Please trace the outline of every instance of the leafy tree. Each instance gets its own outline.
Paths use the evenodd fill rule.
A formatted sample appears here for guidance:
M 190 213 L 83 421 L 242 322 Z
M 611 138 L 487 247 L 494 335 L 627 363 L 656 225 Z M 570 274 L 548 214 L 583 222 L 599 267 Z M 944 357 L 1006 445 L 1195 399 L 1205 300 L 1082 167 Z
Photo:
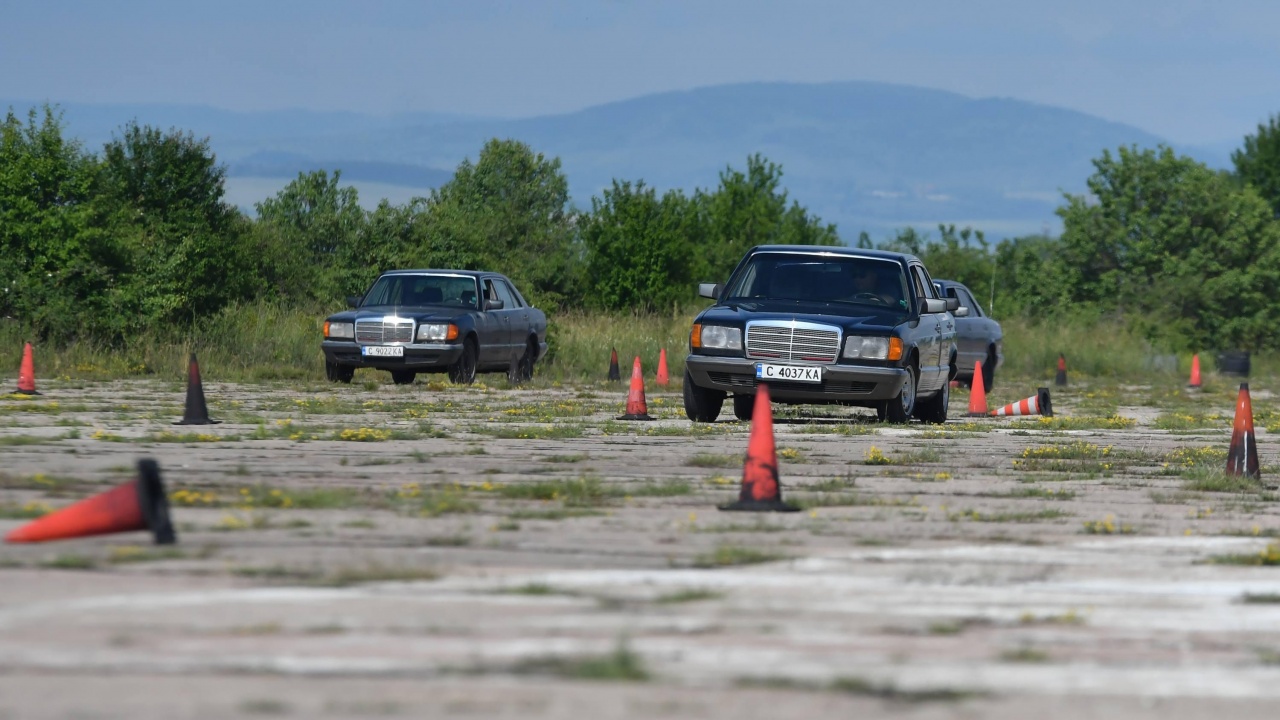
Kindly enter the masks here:
M 354 187 L 340 187 L 341 171 L 318 170 L 310 173 L 301 173 L 275 196 L 255 205 L 259 219 L 256 240 L 263 273 L 273 290 L 284 298 L 330 300 L 362 291 L 367 284 L 370 268 L 352 264 L 360 256 L 357 247 L 367 223 L 366 213 L 359 204 L 358 193 Z M 392 268 L 373 268 L 378 271 Z
M 940 237 L 936 241 L 910 227 L 900 230 L 894 238 L 884 244 L 883 249 L 916 255 L 922 260 L 933 278 L 955 280 L 975 290 L 990 284 L 995 259 L 983 232 L 966 227 L 958 231 L 954 225 L 939 224 Z
M 139 322 L 186 321 L 209 314 L 255 291 L 255 277 L 238 210 L 223 201 L 225 168 L 218 164 L 206 140 L 178 130 L 165 131 L 131 122 L 104 147 L 98 200 L 111 232 L 124 240 L 133 256 L 127 271 L 130 285 L 127 304 L 117 310 L 135 315 Z
M 691 239 L 697 237 L 698 214 L 689 199 L 677 191 L 671 191 L 659 199 L 654 190 L 642 183 L 615 182 L 600 198 L 594 198 L 591 214 L 583 218 L 580 232 L 586 258 L 586 275 L 588 279 L 588 305 L 611 310 L 649 310 L 670 308 L 693 298 L 690 256 Z
M 1238 176 L 1247 183 L 1253 186 L 1257 191 L 1270 205 L 1275 216 L 1280 218 L 1280 115 L 1273 115 L 1266 124 L 1259 124 L 1257 134 L 1246 136 L 1243 148 L 1232 153 L 1232 159 Z
M 700 192 L 694 197 L 706 215 L 705 250 L 701 254 L 707 266 L 701 272 L 706 278 L 724 280 L 748 249 L 760 244 L 791 244 L 836 245 L 840 242 L 834 225 L 822 223 L 794 201 L 789 204 L 787 192 L 781 189 L 782 168 L 757 154 L 748 157 L 746 173 L 728 168 L 720 174 L 720 186 L 711 194 Z
M 434 266 L 468 269 L 497 269 L 511 276 L 534 301 L 561 303 L 573 293 L 574 269 L 572 230 L 566 210 L 568 202 L 568 184 L 558 159 L 549 159 L 524 144 L 513 140 L 492 140 L 486 143 L 475 163 L 465 159 L 457 168 L 454 178 L 433 193 L 426 256 Z
M 128 259 L 114 237 L 103 232 L 96 221 L 92 201 L 98 189 L 99 163 L 77 142 L 63 138 L 61 114 L 47 104 L 41 110 L 31 109 L 24 123 L 11 109 L 0 126 L 0 315 L 13 317 L 46 337 L 66 338 L 106 331 L 116 325 L 113 305 L 121 290 L 117 277 Z
M 1106 152 L 1094 162 L 1096 171 L 1088 181 L 1090 196 L 1067 196 L 1067 204 L 1058 211 L 1065 224 L 1058 259 L 1064 300 L 1093 305 L 1107 312 L 1123 313 L 1152 339 L 1182 349 L 1234 346 L 1255 349 L 1280 345 L 1272 320 L 1280 310 L 1280 225 L 1274 222 L 1271 209 L 1252 187 L 1238 188 L 1228 179 L 1192 159 L 1176 156 L 1170 148 L 1161 147 L 1155 151 L 1121 147 L 1116 155 Z

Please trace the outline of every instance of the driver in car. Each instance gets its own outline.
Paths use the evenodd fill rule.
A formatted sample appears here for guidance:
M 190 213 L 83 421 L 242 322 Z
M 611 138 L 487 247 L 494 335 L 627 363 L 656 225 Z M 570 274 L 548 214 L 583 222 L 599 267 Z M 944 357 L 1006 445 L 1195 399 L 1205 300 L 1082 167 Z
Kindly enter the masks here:
M 894 295 L 885 292 L 886 288 L 882 284 L 880 275 L 875 268 L 869 265 L 862 265 L 855 272 L 853 280 L 854 293 L 851 299 L 857 302 L 872 302 L 888 306 L 899 304 L 899 298 Z

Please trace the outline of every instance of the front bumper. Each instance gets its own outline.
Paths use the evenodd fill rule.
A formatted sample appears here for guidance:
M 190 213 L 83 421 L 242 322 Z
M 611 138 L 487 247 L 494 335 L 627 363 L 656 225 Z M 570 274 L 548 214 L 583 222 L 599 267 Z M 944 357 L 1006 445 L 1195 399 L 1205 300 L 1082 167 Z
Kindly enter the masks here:
M 779 382 L 769 382 L 770 397 L 777 401 L 803 403 L 846 402 L 868 405 L 897 397 L 906 381 L 907 371 L 901 368 L 847 365 L 824 365 L 822 384 Z M 755 374 L 756 360 L 740 358 L 688 355 L 685 364 L 696 386 L 737 394 L 753 394 L 757 385 Z
M 403 357 L 367 357 L 362 355 L 360 345 L 350 341 L 323 340 L 322 347 L 326 361 L 348 367 L 399 370 L 429 371 L 435 369 L 442 370 L 455 363 L 463 352 L 464 344 L 428 343 L 405 344 Z

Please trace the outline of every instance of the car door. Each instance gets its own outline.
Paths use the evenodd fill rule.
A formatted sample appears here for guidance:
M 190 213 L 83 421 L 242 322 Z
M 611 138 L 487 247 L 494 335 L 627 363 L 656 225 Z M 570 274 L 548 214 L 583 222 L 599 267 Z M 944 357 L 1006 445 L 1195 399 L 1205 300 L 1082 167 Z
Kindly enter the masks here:
M 949 337 L 954 335 L 954 325 L 948 313 L 923 313 L 923 303 L 919 303 L 921 307 L 919 330 L 922 338 L 919 345 L 920 359 L 920 374 L 919 383 L 921 390 L 927 391 L 936 390 L 947 380 L 943 357 L 944 318 L 950 326 L 947 330 Z M 912 265 L 910 269 L 912 282 L 915 288 L 918 300 L 929 299 L 937 299 L 932 283 L 922 266 Z
M 489 366 L 504 365 L 509 364 L 511 351 L 510 342 L 511 333 L 509 312 L 504 301 L 502 309 L 486 309 L 481 313 L 489 328 L 489 336 L 485 341 L 489 346 L 480 352 L 482 363 Z M 487 308 L 490 301 L 503 301 L 498 290 L 499 278 L 483 278 L 482 287 L 484 303 L 481 308 Z
M 963 287 L 953 286 L 951 290 L 959 301 L 961 306 L 968 309 L 968 316 L 956 319 L 957 333 L 957 344 L 960 349 L 965 367 L 971 368 L 976 361 L 985 361 L 987 343 L 985 335 L 984 319 L 971 294 Z
M 528 335 L 529 319 L 528 307 L 524 307 L 518 296 L 513 290 L 506 279 L 494 279 L 495 290 L 505 306 L 502 313 L 506 319 L 508 353 L 511 359 L 517 360 L 523 353 Z

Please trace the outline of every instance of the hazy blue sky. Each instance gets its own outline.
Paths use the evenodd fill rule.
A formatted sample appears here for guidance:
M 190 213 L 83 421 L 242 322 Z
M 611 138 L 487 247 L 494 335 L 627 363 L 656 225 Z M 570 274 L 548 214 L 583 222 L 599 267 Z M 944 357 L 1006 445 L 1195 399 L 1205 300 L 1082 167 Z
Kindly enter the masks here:
M 560 112 L 657 91 L 752 80 L 804 81 L 867 80 L 908 83 L 979 96 L 1004 96 L 1058 105 L 1133 124 L 1180 143 L 1233 143 L 1280 107 L 1280 1 L 1082 0 L 1049 3 L 1030 0 L 915 0 L 904 2 L 837 0 L 684 0 L 428 1 L 240 0 L 195 3 L 170 0 L 0 0 L 0 97 L 26 100 L 193 103 L 238 110 L 297 108 L 369 112 L 438 111 L 513 117 Z

